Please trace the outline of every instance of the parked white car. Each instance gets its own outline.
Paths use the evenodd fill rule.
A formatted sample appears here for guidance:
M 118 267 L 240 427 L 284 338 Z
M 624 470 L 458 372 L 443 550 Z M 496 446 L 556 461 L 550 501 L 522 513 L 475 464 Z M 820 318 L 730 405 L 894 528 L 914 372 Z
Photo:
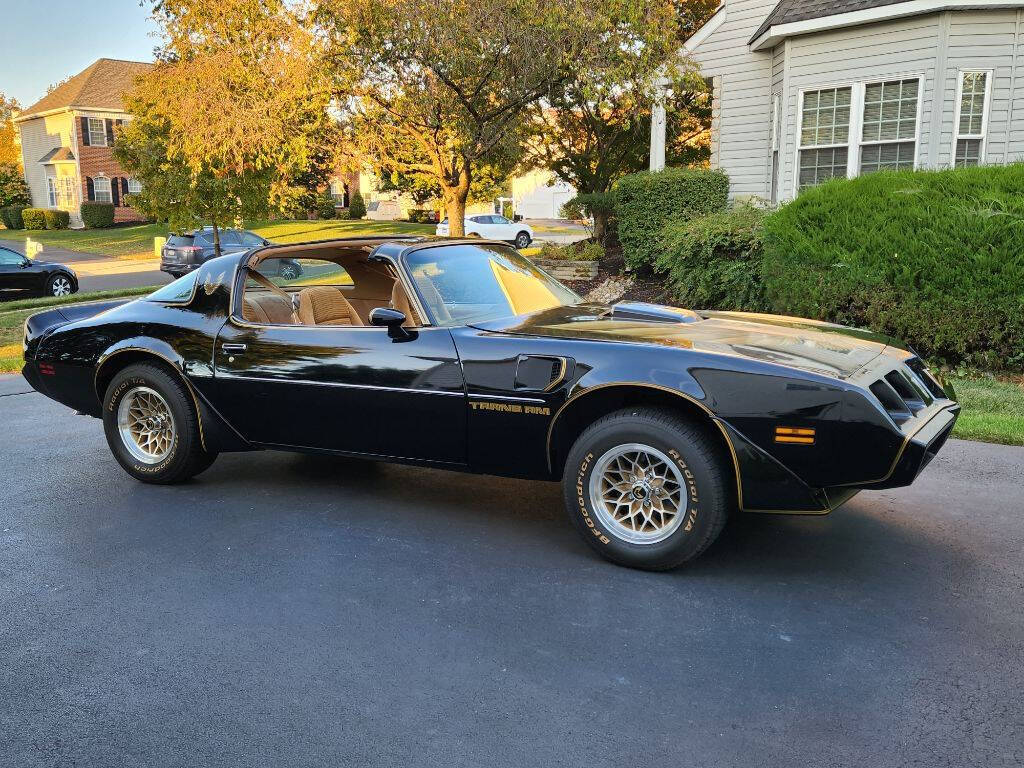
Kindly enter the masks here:
M 531 227 L 521 221 L 517 222 L 510 220 L 503 216 L 495 214 L 480 214 L 465 217 L 464 222 L 466 236 L 476 235 L 486 239 L 501 240 L 514 244 L 516 248 L 521 249 L 528 248 L 534 237 L 534 233 Z M 446 217 L 436 226 L 436 235 L 441 236 L 449 236 L 449 221 Z

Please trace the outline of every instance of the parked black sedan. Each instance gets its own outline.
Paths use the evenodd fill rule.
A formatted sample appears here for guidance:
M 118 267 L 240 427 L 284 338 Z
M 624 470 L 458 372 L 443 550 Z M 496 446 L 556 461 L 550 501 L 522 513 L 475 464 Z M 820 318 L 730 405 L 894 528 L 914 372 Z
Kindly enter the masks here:
M 179 277 L 192 271 L 216 255 L 213 227 L 205 227 L 183 234 L 169 236 L 161 251 L 161 270 L 175 277 Z M 248 230 L 224 229 L 219 232 L 221 255 L 243 252 L 254 248 L 272 245 L 270 241 Z M 295 260 L 283 260 L 279 266 L 280 271 L 278 276 L 288 279 L 294 279 L 302 275 L 302 266 Z
M 48 296 L 66 296 L 78 291 L 78 281 L 76 273 L 68 266 L 57 263 L 49 263 L 31 259 L 7 247 L 0 246 L 0 290 L 13 290 Z
M 198 475 L 223 451 L 272 449 L 346 455 L 494 475 L 561 481 L 569 518 L 593 549 L 615 562 L 650 569 L 670 568 L 699 555 L 718 535 L 731 511 L 826 514 L 861 490 L 908 486 L 939 450 L 954 426 L 960 408 L 912 351 L 881 336 L 812 320 L 731 312 L 695 311 L 634 302 L 588 304 L 503 242 L 466 239 L 358 238 L 267 248 L 211 260 L 194 273 L 128 304 L 54 310 L 28 318 L 25 337 L 25 378 L 41 393 L 102 421 L 113 455 L 128 473 L 143 482 L 172 483 Z M 302 259 L 307 275 L 295 282 L 271 278 L 282 259 Z

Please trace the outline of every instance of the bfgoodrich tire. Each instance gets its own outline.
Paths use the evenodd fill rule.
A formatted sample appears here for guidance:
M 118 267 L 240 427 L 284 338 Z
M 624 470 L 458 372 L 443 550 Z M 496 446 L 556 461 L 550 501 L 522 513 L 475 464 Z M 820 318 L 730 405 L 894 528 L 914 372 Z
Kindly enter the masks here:
M 199 421 L 194 400 L 182 380 L 158 364 L 143 363 L 130 366 L 116 374 L 107 389 L 103 407 L 104 431 L 112 452 L 125 471 L 142 482 L 157 484 L 170 484 L 184 481 L 207 469 L 218 456 L 203 449 Z
M 602 556 L 621 565 L 650 570 L 669 570 L 699 556 L 719 535 L 735 502 L 731 489 L 732 473 L 718 444 L 705 431 L 669 410 L 638 407 L 621 410 L 600 419 L 583 432 L 569 453 L 563 477 L 564 498 L 571 521 L 587 542 Z

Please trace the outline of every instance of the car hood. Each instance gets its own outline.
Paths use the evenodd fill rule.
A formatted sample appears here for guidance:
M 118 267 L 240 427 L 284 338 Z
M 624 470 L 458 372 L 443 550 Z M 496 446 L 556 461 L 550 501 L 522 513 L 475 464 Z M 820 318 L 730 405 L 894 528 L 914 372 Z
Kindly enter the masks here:
M 639 343 L 727 355 L 781 365 L 836 378 L 848 378 L 879 356 L 895 340 L 866 331 L 818 321 L 784 316 L 738 312 L 694 311 L 637 302 L 621 302 L 614 305 L 586 304 L 548 309 L 527 315 L 471 324 L 478 329 L 511 334 Z

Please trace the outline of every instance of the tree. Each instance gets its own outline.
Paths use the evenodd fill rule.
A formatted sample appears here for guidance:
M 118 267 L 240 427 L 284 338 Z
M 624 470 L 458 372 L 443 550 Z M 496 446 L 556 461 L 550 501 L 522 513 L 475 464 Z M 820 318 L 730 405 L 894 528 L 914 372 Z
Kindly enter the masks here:
M 12 205 L 29 205 L 31 201 L 30 192 L 24 179 L 20 166 L 13 163 L 0 163 L 0 208 Z
M 21 107 L 16 99 L 8 98 L 0 91 L 0 164 L 12 164 L 20 168 L 22 163 L 20 147 L 16 142 L 16 129 L 13 123 L 13 113 Z
M 183 161 L 173 150 L 172 125 L 165 115 L 164 105 L 155 101 L 143 88 L 138 88 L 125 98 L 125 108 L 134 118 L 119 128 L 113 151 L 120 165 L 142 184 L 141 192 L 130 196 L 128 202 L 139 211 L 154 219 L 168 221 L 172 230 L 183 231 L 204 224 L 213 225 L 215 245 L 219 252 L 220 229 L 241 219 L 261 217 L 267 213 L 274 176 L 273 169 L 237 173 L 231 169 L 215 168 L 205 164 L 196 168 Z
M 532 164 L 546 168 L 579 191 L 576 207 L 595 217 L 595 237 L 604 239 L 611 203 L 608 194 L 617 178 L 647 168 L 653 103 L 661 97 L 666 110 L 669 140 L 667 149 L 669 164 L 691 164 L 707 158 L 707 136 L 710 118 L 710 101 L 705 83 L 680 54 L 686 30 L 693 26 L 692 16 L 685 24 L 679 20 L 681 0 L 651 0 L 640 9 L 623 4 L 603 18 L 606 27 L 593 44 L 591 66 L 576 69 L 572 78 L 553 91 L 547 102 L 533 106 L 531 126 L 533 133 L 528 145 Z
M 294 176 L 309 168 L 318 137 L 327 127 L 329 92 L 318 71 L 313 32 L 291 3 L 281 0 L 160 0 L 153 13 L 162 31 L 165 42 L 158 52 L 158 65 L 138 81 L 126 105 L 133 118 L 120 131 L 114 150 L 127 171 L 143 182 L 143 192 L 135 200 L 141 210 L 179 225 L 202 221 L 214 223 L 217 248 L 219 227 L 238 218 L 282 209 L 304 192 L 293 184 Z
M 548 95 L 584 57 L 594 29 L 586 0 L 447 0 L 439 4 L 426 4 L 419 0 L 317 0 L 314 16 L 327 41 L 326 68 L 334 78 L 336 101 L 345 116 L 361 156 L 378 159 L 388 173 L 415 174 L 435 180 L 446 207 L 453 235 L 463 235 L 463 218 L 474 175 L 485 164 L 501 165 L 517 154 L 527 107 Z

